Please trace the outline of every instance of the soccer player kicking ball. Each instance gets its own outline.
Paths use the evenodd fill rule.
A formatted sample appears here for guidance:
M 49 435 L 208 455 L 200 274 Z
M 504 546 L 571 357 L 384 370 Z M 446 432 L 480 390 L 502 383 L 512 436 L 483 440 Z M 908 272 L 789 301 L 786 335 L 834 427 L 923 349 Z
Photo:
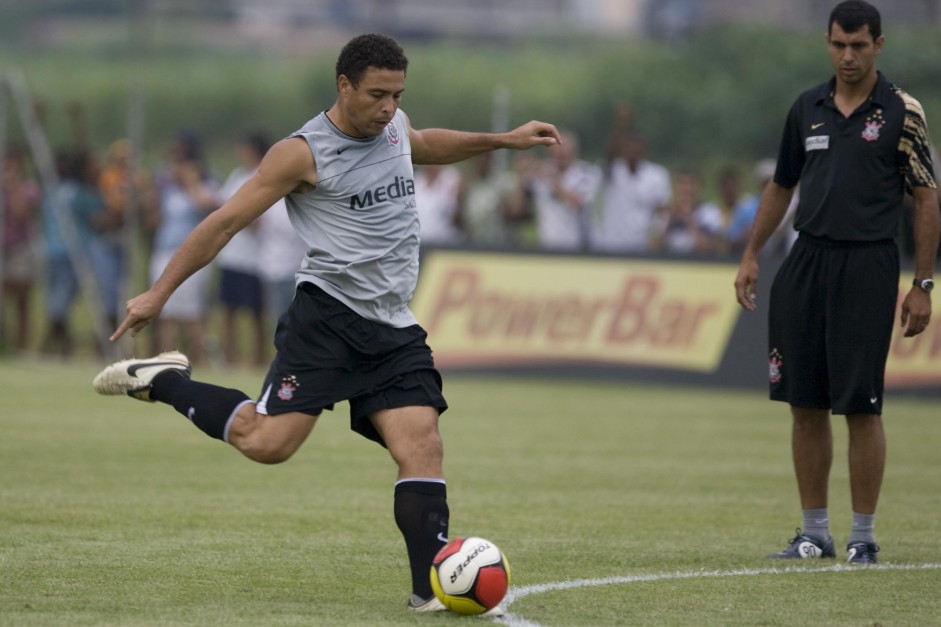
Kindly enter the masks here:
M 127 302 L 127 316 L 110 339 L 137 333 L 157 317 L 168 298 L 185 279 L 210 262 L 232 237 L 283 197 L 293 224 L 309 249 L 297 273 L 296 298 L 280 320 L 275 336 L 276 355 L 255 402 L 242 392 L 192 380 L 189 359 L 179 352 L 167 352 L 150 359 L 129 359 L 108 366 L 94 378 L 93 387 L 101 394 L 126 394 L 144 401 L 168 403 L 211 437 L 225 441 L 256 462 L 271 464 L 286 461 L 307 438 L 322 411 L 345 399 L 350 402 L 351 429 L 387 448 L 399 470 L 394 492 L 394 517 L 405 541 L 411 569 L 412 593 L 407 606 L 416 612 L 445 610 L 432 593 L 429 576 L 432 559 L 447 540 L 449 516 L 442 466 L 443 446 L 438 427 L 439 416 L 447 407 L 425 334 L 408 307 L 418 279 L 419 227 L 414 193 L 413 164 L 448 164 L 499 148 L 522 150 L 561 142 L 554 125 L 533 121 L 504 134 L 472 133 L 440 129 L 415 130 L 399 106 L 405 87 L 407 59 L 399 45 L 389 37 L 374 34 L 355 37 L 342 49 L 336 65 L 337 99 L 333 105 L 271 148 L 256 173 L 228 202 L 207 217 L 188 237 L 151 289 Z

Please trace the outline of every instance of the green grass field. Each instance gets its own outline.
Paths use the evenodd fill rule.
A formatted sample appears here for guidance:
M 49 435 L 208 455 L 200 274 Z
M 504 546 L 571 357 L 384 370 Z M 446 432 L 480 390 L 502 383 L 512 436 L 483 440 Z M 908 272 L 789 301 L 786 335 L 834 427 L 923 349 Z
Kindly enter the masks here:
M 849 568 L 832 561 L 771 564 L 763 555 L 783 547 L 800 519 L 789 455 L 789 422 L 785 406 L 764 400 L 763 394 L 642 385 L 448 376 L 445 391 L 453 408 L 443 417 L 452 535 L 480 535 L 497 543 L 508 556 L 513 574 L 507 625 L 941 625 L 941 423 L 941 403 L 891 397 L 887 401 L 889 464 L 877 525 L 881 564 L 874 568 Z M 252 464 L 226 445 L 210 440 L 168 407 L 94 395 L 89 384 L 100 364 L 0 360 L 0 626 L 164 625 L 458 625 L 480 620 L 449 615 L 412 615 L 404 609 L 408 585 L 404 545 L 391 517 L 394 466 L 383 450 L 348 431 L 346 404 L 326 415 L 301 451 L 283 466 Z M 831 520 L 839 551 L 845 544 L 850 520 L 843 421 L 836 418 Z M 196 371 L 197 377 L 256 393 L 262 372 Z

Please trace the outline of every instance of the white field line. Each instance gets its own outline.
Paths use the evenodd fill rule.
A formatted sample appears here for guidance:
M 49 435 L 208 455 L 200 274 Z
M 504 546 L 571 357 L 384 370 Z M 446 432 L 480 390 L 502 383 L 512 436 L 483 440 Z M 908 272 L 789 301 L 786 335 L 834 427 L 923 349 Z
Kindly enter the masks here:
M 733 570 L 723 571 L 694 571 L 637 575 L 591 579 L 584 579 L 531 585 L 511 588 L 502 603 L 503 607 L 508 610 L 513 603 L 525 597 L 552 592 L 583 588 L 656 581 L 703 578 L 775 575 L 793 573 L 813 573 L 870 570 L 900 571 L 923 570 L 941 570 L 941 564 L 935 563 L 923 564 L 880 564 L 860 567 L 846 564 L 838 564 L 820 568 L 795 567 Z M 515 615 L 510 611 L 502 617 L 493 620 L 494 622 L 515 627 L 541 627 L 537 623 Z

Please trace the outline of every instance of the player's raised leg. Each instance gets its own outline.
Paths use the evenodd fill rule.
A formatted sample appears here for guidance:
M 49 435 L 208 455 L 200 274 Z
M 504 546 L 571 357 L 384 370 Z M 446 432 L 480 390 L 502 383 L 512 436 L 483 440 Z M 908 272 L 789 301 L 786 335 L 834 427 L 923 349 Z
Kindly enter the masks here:
M 289 412 L 276 415 L 269 415 L 258 412 L 254 404 L 246 404 L 241 407 L 232 420 L 228 430 L 227 441 L 247 457 L 260 463 L 271 464 L 280 463 L 290 458 L 304 442 L 314 427 L 319 415 L 311 415 L 300 412 Z
M 171 351 L 146 359 L 126 359 L 107 366 L 93 380 L 94 389 L 104 395 L 126 395 L 148 402 L 160 401 L 170 405 L 210 437 L 229 443 L 249 458 L 260 463 L 274 464 L 287 460 L 303 443 L 316 423 L 317 416 L 294 412 L 270 416 L 258 412 L 254 401 L 238 390 L 191 380 L 191 366 L 187 357 L 182 353 Z

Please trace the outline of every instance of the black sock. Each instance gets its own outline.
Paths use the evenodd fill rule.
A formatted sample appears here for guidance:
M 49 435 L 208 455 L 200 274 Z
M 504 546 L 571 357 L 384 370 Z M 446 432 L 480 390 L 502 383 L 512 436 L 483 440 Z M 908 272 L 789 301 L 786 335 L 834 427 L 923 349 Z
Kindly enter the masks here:
M 446 486 L 443 480 L 422 480 L 406 479 L 398 482 L 395 487 L 394 506 L 395 520 L 405 540 L 411 571 L 413 593 L 423 599 L 430 599 L 433 595 L 430 582 L 430 569 L 434 556 L 445 545 L 448 532 L 449 511 L 446 498 Z
M 226 426 L 238 407 L 250 398 L 240 391 L 191 380 L 175 371 L 167 371 L 156 376 L 152 383 L 150 394 L 151 399 L 172 405 L 177 411 L 192 421 L 194 425 L 211 437 L 227 442 Z

